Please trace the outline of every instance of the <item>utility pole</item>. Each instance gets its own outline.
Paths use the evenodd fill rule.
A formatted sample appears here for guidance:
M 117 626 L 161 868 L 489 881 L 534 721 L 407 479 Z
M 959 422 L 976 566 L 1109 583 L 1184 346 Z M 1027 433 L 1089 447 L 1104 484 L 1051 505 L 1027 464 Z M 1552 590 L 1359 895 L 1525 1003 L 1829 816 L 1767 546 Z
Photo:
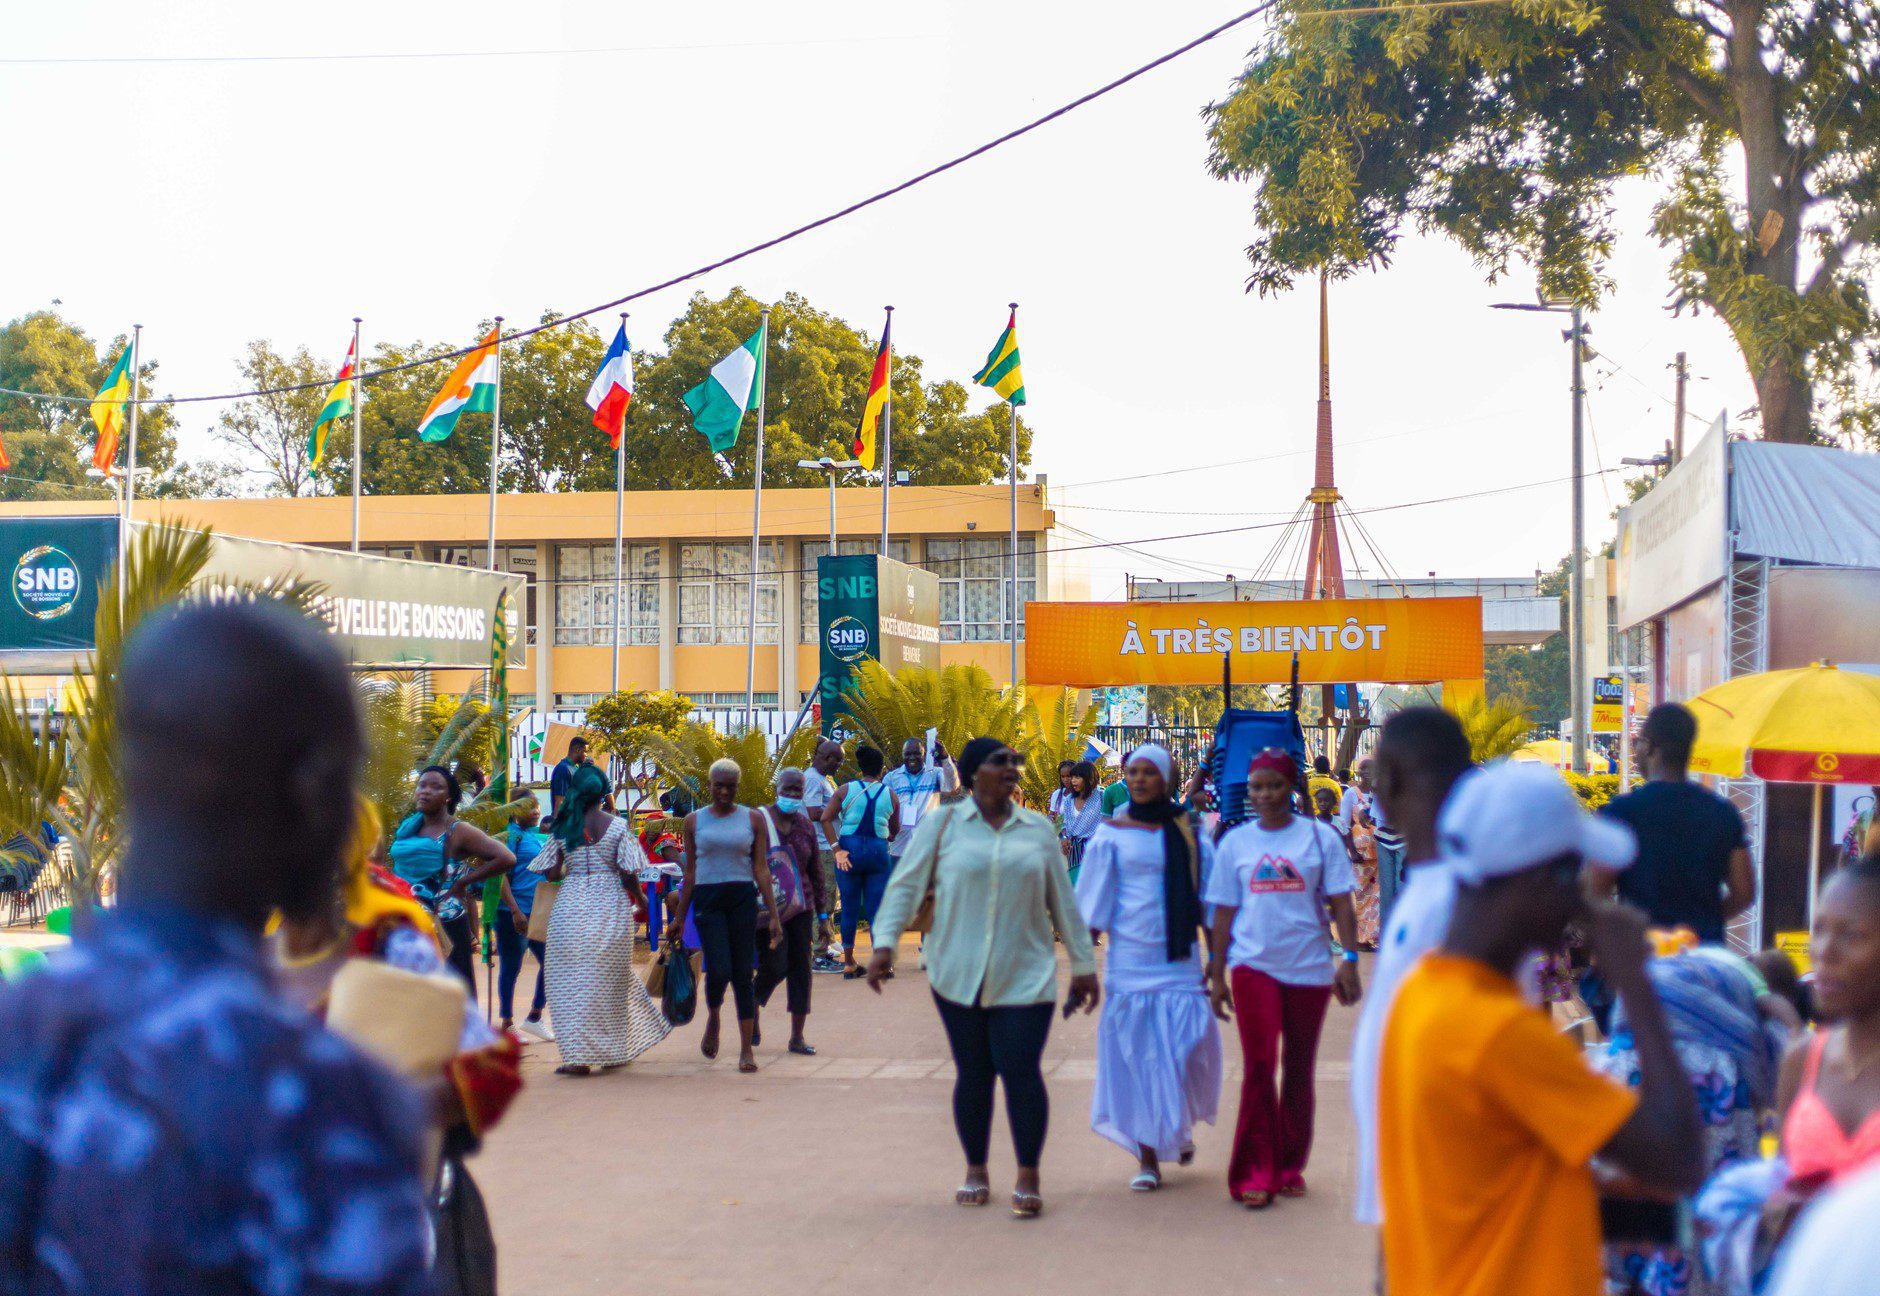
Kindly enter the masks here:
M 1689 372 L 1687 353 L 1680 351 L 1676 356 L 1674 366 L 1675 378 L 1674 431 L 1671 446 L 1672 451 L 1669 466 L 1673 466 L 1683 458 L 1684 436 L 1687 402 L 1687 387 Z

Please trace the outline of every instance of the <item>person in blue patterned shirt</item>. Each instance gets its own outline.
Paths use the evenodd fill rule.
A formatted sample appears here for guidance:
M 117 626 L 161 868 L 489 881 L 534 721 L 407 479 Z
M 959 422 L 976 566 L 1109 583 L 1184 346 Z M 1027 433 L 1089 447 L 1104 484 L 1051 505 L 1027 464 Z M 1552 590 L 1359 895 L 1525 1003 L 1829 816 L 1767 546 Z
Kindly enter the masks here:
M 76 944 L 46 970 L 0 991 L 6 1046 L 0 1050 L 0 1296 L 85 1293 L 414 1296 L 430 1291 L 430 1227 L 420 1173 L 421 1099 L 391 1073 L 281 1000 L 272 986 L 259 939 L 269 915 L 329 902 L 349 831 L 363 739 L 345 666 L 327 638 L 299 615 L 262 602 L 160 611 L 135 632 L 121 675 L 121 764 L 129 822 L 117 907 L 81 924 Z

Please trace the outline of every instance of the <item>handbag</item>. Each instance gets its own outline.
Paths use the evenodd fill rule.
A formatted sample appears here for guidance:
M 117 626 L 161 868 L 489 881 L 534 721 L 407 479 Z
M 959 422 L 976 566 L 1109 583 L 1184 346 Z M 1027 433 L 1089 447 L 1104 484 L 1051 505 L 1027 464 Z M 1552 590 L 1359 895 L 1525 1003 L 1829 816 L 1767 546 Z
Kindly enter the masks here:
M 442 1162 L 433 1203 L 433 1223 L 436 1254 L 432 1289 L 440 1296 L 497 1296 L 497 1263 L 496 1246 L 485 1199 L 459 1156 L 450 1156 Z
M 533 896 L 526 937 L 528 941 L 546 942 L 552 908 L 560 888 L 560 883 L 543 879 L 537 883 Z
M 763 811 L 769 831 L 770 845 L 766 853 L 766 863 L 772 877 L 776 901 L 781 914 L 781 920 L 786 923 L 809 910 L 801 877 L 794 855 L 783 842 L 781 832 L 769 808 L 765 807 Z M 769 927 L 773 916 L 767 911 L 759 916 L 759 927 Z
M 932 931 L 935 914 L 935 882 L 931 879 L 927 891 L 916 911 L 913 919 L 904 930 L 924 935 Z M 937 880 L 941 851 L 946 831 L 950 824 L 953 813 L 949 807 L 938 831 L 934 852 L 934 876 Z
M 661 997 L 661 1010 L 668 1022 L 674 1026 L 683 1026 L 689 1023 L 695 1015 L 697 1004 L 697 977 L 691 961 L 680 942 L 674 941 L 667 945 L 668 956 Z

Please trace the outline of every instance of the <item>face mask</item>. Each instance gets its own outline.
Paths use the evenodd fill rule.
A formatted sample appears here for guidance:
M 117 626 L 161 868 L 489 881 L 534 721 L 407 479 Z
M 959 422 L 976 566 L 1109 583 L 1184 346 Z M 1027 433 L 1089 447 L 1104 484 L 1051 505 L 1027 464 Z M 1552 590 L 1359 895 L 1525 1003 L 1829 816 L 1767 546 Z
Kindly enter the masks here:
M 787 814 L 794 814 L 800 812 L 803 808 L 803 799 L 794 797 L 778 797 L 777 802 L 778 809 Z

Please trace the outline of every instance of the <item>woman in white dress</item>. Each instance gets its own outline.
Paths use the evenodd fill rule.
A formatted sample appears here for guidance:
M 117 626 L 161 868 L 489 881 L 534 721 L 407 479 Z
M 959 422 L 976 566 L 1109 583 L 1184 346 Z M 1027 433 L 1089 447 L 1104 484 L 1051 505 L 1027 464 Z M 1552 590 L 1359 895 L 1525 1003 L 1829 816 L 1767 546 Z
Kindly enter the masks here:
M 635 940 L 635 913 L 645 905 L 638 873 L 647 864 L 642 849 L 625 822 L 606 809 L 607 781 L 597 766 L 582 766 L 550 825 L 550 836 L 530 868 L 561 884 L 548 920 L 547 1000 L 562 1061 L 557 1074 L 586 1075 L 596 1069 L 626 1065 L 664 1038 L 672 1029 L 649 996 L 632 963 Z
M 1192 1162 L 1194 1124 L 1216 1120 L 1224 1071 L 1222 1042 L 1206 994 L 1200 939 L 1204 918 L 1200 897 L 1213 861 L 1212 845 L 1185 809 L 1169 797 L 1173 764 L 1165 748 L 1151 744 L 1134 750 L 1124 768 L 1131 800 L 1097 828 L 1084 853 L 1076 892 L 1080 909 L 1092 931 L 1110 932 L 1110 952 L 1105 968 L 1108 999 L 1099 1028 L 1097 1077 L 1092 1102 L 1092 1129 L 1139 1157 L 1139 1169 L 1129 1186 L 1143 1193 L 1161 1187 L 1163 1158 Z

